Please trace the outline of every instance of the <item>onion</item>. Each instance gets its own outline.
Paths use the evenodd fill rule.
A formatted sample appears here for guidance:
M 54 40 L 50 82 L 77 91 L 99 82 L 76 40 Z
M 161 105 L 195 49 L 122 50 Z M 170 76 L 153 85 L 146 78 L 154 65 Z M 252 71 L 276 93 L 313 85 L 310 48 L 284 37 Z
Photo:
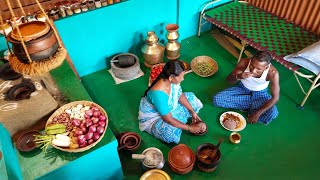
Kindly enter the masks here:
M 95 141 L 99 139 L 100 138 L 100 134 L 96 132 L 94 133 L 93 134 L 93 140 Z
M 86 119 L 85 126 L 88 127 L 92 125 L 93 124 L 91 119 Z
M 101 115 L 100 111 L 94 111 L 93 113 L 93 117 L 99 117 Z
M 85 127 L 81 127 L 81 132 L 82 130 L 83 134 L 87 132 L 87 128 Z
M 95 107 L 92 107 L 91 110 L 94 111 L 99 111 L 99 108 Z
M 88 110 L 84 112 L 86 113 L 85 114 L 90 117 L 93 115 L 93 111 L 92 110 Z
M 106 120 L 106 116 L 102 115 L 99 116 L 100 121 L 105 121 Z
M 76 130 L 75 133 L 76 138 L 78 136 L 83 135 L 83 131 L 81 130 Z
M 92 139 L 93 135 L 93 132 L 89 132 L 85 135 L 85 139 L 88 140 Z
M 87 141 L 84 141 L 81 145 L 79 142 L 79 147 L 81 148 L 87 146 L 87 144 L 88 146 Z
M 89 127 L 89 132 L 93 132 L 92 133 L 96 132 L 96 126 L 92 125 Z
M 80 125 L 80 128 L 85 127 L 85 121 L 82 121 Z
M 84 135 L 80 135 L 79 134 L 78 139 L 86 139 L 84 138 L 85 136 Z
M 91 119 L 94 124 L 97 124 L 99 122 L 99 118 L 95 117 L 92 117 Z
M 97 129 L 96 133 L 97 131 L 100 135 L 101 134 L 104 132 L 104 127 L 100 126 L 98 126 Z
M 95 140 L 92 139 L 88 140 L 88 145 L 92 144 L 94 141 Z
M 72 125 L 77 127 L 80 126 L 81 123 L 79 119 L 75 119 L 72 121 Z
M 98 125 L 99 123 L 99 126 L 104 127 L 106 126 L 106 123 L 103 121 L 99 121 Z
M 84 113 L 84 118 L 87 119 L 91 118 L 90 117 L 89 115 L 85 114 Z

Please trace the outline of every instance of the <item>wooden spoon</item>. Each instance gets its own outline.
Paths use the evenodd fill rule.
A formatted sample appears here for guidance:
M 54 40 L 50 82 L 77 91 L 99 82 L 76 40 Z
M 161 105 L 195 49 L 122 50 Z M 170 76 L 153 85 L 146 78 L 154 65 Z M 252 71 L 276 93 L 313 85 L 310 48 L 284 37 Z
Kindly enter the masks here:
M 206 159 L 209 158 L 212 160 L 213 160 L 216 154 L 219 149 L 220 146 L 223 141 L 223 138 L 220 138 L 218 143 L 216 147 L 210 154 Z
M 126 142 L 126 143 L 119 146 L 118 147 L 117 149 L 118 151 L 124 148 L 128 145 L 129 145 L 130 142 Z

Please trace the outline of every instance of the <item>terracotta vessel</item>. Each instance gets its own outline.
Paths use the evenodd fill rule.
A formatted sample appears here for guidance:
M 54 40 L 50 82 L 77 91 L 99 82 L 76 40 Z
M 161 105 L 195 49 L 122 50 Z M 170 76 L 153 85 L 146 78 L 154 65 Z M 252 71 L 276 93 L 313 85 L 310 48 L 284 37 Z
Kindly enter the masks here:
M 124 132 L 126 133 L 122 133 L 117 136 L 118 142 L 119 142 L 119 146 L 126 144 L 128 144 L 123 148 L 126 150 L 134 151 L 138 149 L 140 145 L 141 141 L 141 139 L 140 135 L 134 132 Z
M 141 50 L 143 54 L 144 59 L 144 63 L 146 67 L 151 68 L 151 66 L 163 62 L 163 57 L 165 48 L 160 44 L 158 42 L 159 39 L 158 38 L 155 33 L 156 32 L 151 31 L 147 33 L 148 35 L 145 41 L 145 43 L 142 47 Z
M 172 171 L 179 174 L 186 174 L 192 171 L 195 161 L 195 156 L 193 152 L 189 147 L 184 144 L 180 144 L 174 147 L 169 151 L 168 158 L 169 165 Z
M 196 152 L 197 166 L 199 170 L 206 172 L 210 172 L 214 171 L 219 163 L 221 155 L 220 149 L 218 149 L 217 153 L 213 159 L 208 158 L 208 157 L 214 148 L 215 150 L 216 146 L 215 145 L 208 143 L 204 143 L 206 144 L 202 144 L 197 148 Z
M 54 34 L 52 28 L 47 34 L 36 39 L 31 41 L 25 42 L 26 47 L 32 61 L 40 61 L 51 56 L 57 51 L 59 46 L 56 38 Z M 7 40 L 12 44 L 12 49 L 15 55 L 17 56 L 20 61 L 24 63 L 28 63 L 28 59 L 21 42 L 13 39 L 10 34 L 7 36 Z
M 179 37 L 178 31 L 179 27 L 178 25 L 174 24 L 168 24 L 166 27 L 167 32 L 166 35 L 167 40 L 168 38 L 168 42 L 166 45 L 166 53 L 167 59 L 172 60 L 178 59 L 180 56 L 180 49 L 181 45 L 180 44 L 177 40 Z

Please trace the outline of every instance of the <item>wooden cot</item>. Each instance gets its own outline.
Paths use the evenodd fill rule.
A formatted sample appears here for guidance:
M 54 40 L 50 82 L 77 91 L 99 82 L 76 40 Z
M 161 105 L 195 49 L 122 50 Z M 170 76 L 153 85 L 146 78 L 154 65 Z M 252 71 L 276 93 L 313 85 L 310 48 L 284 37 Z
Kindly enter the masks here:
M 286 61 L 282 58 L 285 56 L 298 51 L 320 40 L 319 36 L 304 29 L 291 22 L 279 17 L 272 13 L 268 12 L 249 3 L 242 1 L 218 0 L 208 3 L 204 6 L 200 14 L 198 30 L 198 37 L 201 33 L 201 27 L 208 22 L 224 30 L 240 39 L 242 46 L 238 61 L 239 61 L 246 46 L 248 45 L 256 49 L 270 52 L 274 60 L 281 64 L 293 72 L 300 87 L 305 96 L 304 98 L 298 107 L 302 109 L 311 92 L 320 85 L 318 82 L 320 74 L 306 74 L 301 72 L 301 67 Z M 300 82 L 299 76 L 305 78 L 312 83 L 307 92 Z M 208 6 L 214 6 L 209 9 Z

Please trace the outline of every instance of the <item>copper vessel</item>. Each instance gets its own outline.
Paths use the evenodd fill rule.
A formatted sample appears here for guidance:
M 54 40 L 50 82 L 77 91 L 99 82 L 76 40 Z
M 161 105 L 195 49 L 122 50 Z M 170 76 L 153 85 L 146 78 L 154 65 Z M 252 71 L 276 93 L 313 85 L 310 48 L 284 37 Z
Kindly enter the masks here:
M 171 60 L 178 59 L 180 56 L 180 44 L 177 40 L 179 37 L 178 31 L 179 27 L 177 24 L 168 24 L 166 27 L 167 32 L 166 35 L 167 40 L 168 38 L 168 42 L 166 45 L 166 53 L 167 59 Z
M 155 33 L 156 32 L 151 31 L 147 33 L 148 37 L 146 38 L 145 43 L 142 47 L 141 50 L 143 54 L 144 59 L 144 63 L 146 67 L 150 68 L 151 66 L 155 64 L 161 63 L 163 62 L 163 58 L 165 47 L 158 43 L 158 38 Z

